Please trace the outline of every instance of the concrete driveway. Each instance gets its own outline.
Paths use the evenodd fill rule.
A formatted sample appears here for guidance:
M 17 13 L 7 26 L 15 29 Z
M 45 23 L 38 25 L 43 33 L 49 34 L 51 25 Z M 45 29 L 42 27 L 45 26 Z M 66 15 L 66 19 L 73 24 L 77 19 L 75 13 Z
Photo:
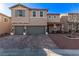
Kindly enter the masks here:
M 48 49 L 53 48 L 55 48 L 53 49 L 58 48 L 54 42 L 48 37 L 50 36 L 44 35 L 24 35 L 26 36 L 20 35 L 15 35 L 13 36 L 9 36 L 1 37 L 0 40 L 0 55 L 5 56 L 54 56 L 52 55 L 57 56 L 59 56 L 59 54 L 57 54 L 54 52 Z
M 8 49 L 21 48 L 19 49 L 28 48 L 58 48 L 54 42 L 48 37 L 50 36 L 44 35 L 29 35 L 31 36 L 25 35 L 27 36 L 19 35 L 16 35 L 12 36 L 8 36 L 0 38 L 0 48 Z
M 59 49 L 50 37 L 46 35 L 28 35 L 30 36 L 26 35 L 25 36 L 21 35 L 15 35 L 13 36 L 7 36 L 0 38 L 0 56 L 62 56 L 60 55 L 67 56 L 79 56 L 79 49 Z

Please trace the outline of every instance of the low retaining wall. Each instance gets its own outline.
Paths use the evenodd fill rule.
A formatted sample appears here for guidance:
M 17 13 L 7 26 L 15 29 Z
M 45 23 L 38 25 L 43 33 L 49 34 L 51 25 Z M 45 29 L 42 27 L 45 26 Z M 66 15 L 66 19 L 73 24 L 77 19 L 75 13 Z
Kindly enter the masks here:
M 79 49 L 79 39 L 69 39 L 65 37 L 62 35 L 49 35 L 49 36 L 56 44 L 59 48 L 64 49 Z

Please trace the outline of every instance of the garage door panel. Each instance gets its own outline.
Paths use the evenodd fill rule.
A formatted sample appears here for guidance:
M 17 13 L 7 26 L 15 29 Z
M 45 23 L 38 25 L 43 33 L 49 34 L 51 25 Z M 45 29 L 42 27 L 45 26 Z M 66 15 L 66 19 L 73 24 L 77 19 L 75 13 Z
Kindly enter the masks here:
M 27 34 L 44 34 L 45 32 L 45 27 L 27 27 Z
M 23 35 L 24 29 L 24 27 L 22 26 L 16 26 L 15 29 L 15 34 L 18 35 Z

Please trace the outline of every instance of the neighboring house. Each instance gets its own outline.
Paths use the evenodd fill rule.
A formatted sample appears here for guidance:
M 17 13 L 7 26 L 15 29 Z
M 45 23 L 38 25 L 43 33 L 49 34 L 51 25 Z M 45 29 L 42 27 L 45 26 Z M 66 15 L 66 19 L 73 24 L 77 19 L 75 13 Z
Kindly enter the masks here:
M 49 10 L 45 9 L 35 9 L 29 8 L 21 4 L 16 4 L 18 5 L 15 5 L 11 7 L 10 6 L 11 11 L 11 15 L 12 19 L 11 18 L 12 28 L 12 32 L 15 34 L 21 35 L 26 34 L 45 34 L 45 33 L 47 29 L 47 11 Z
M 68 14 L 61 14 L 60 17 L 60 22 L 61 22 L 63 26 L 62 31 L 66 33 L 70 32 L 69 31 L 68 26 Z
M 76 31 L 74 32 L 79 32 L 79 13 L 69 13 L 65 15 L 62 15 L 60 19 L 62 20 L 60 21 L 64 26 L 64 31 L 67 32 Z
M 68 13 L 68 27 L 69 31 L 75 31 L 79 32 L 79 13 Z
M 9 34 L 11 29 L 11 17 L 5 15 L 1 13 L 0 14 L 0 35 Z
M 47 18 L 48 16 L 47 21 L 47 29 L 49 33 L 58 32 L 62 31 L 61 30 L 62 23 L 61 25 L 60 20 L 60 14 L 47 14 Z

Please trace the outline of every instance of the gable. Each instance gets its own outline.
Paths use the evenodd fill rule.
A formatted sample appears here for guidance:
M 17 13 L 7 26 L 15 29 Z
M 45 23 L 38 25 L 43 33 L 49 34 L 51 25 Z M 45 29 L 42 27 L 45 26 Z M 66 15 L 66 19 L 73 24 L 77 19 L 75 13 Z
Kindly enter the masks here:
M 15 5 L 11 7 L 10 8 L 10 9 L 15 8 L 21 7 L 22 8 L 28 8 L 29 10 L 29 8 L 21 4 L 16 4 L 18 5 Z

